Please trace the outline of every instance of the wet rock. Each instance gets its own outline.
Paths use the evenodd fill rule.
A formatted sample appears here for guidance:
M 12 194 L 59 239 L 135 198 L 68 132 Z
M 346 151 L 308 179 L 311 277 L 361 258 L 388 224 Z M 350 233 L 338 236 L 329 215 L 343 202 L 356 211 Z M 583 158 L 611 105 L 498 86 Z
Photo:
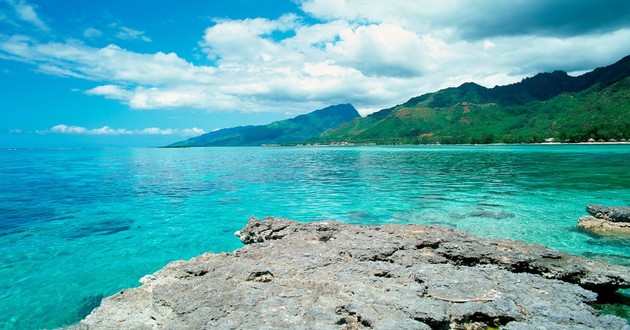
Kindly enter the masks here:
M 615 234 L 630 235 L 630 207 L 611 207 L 595 204 L 586 206 L 586 211 L 592 216 L 581 217 L 578 221 L 577 227 L 589 231 L 601 234 Z
M 630 207 L 611 207 L 595 204 L 586 206 L 586 211 L 594 217 L 598 219 L 601 219 L 613 222 L 621 222 L 630 223 Z
M 81 318 L 83 318 L 89 314 L 90 314 L 92 310 L 99 306 L 101 301 L 104 297 L 104 295 L 102 294 L 98 294 L 96 295 L 88 296 L 83 298 L 80 303 L 79 307 L 77 311 L 77 315 Z
M 144 278 L 140 287 L 126 290 L 108 298 L 75 328 L 80 329 L 123 328 L 131 329 L 147 327 L 173 329 L 255 328 L 380 329 L 483 329 L 488 327 L 510 329 L 552 328 L 565 329 L 622 329 L 627 326 L 625 320 L 612 316 L 601 316 L 590 306 L 597 298 L 595 291 L 604 292 L 630 287 L 630 269 L 547 249 L 538 245 L 479 238 L 453 229 L 415 225 L 374 227 L 343 224 L 332 221 L 301 223 L 278 218 L 268 218 L 263 221 L 254 218 L 237 234 L 246 246 L 231 253 L 204 254 L 188 261 L 174 261 L 152 275 Z

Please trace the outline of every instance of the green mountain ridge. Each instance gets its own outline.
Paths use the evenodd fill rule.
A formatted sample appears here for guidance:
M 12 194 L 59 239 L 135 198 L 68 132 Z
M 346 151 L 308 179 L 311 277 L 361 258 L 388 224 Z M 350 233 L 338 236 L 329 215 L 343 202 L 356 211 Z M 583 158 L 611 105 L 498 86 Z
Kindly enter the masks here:
M 343 104 L 329 107 L 289 119 L 258 126 L 245 126 L 222 129 L 170 145 L 169 147 L 228 146 L 254 146 L 268 144 L 332 143 L 407 144 L 434 144 L 537 143 L 552 140 L 563 142 L 580 142 L 592 139 L 604 141 L 630 139 L 630 55 L 613 64 L 573 78 L 564 71 L 541 73 L 513 84 L 487 88 L 472 82 L 415 97 L 402 104 L 362 117 L 351 104 Z
M 295 144 L 318 138 L 324 132 L 338 127 L 361 116 L 350 103 L 331 106 L 289 119 L 277 121 L 267 125 L 251 126 L 244 126 L 222 129 L 208 133 L 169 145 L 168 147 L 192 147 L 215 146 L 257 146 L 267 144 Z
M 630 139 L 630 56 L 626 56 L 615 64 L 594 70 L 574 78 L 563 71 L 537 74 L 518 83 L 489 89 L 474 83 L 468 83 L 415 97 L 404 103 L 349 122 L 337 129 L 325 132 L 317 142 L 323 143 L 340 142 L 390 144 L 412 144 L 435 143 L 451 144 L 482 143 L 537 143 L 552 138 L 556 141 L 578 142 L 592 140 Z

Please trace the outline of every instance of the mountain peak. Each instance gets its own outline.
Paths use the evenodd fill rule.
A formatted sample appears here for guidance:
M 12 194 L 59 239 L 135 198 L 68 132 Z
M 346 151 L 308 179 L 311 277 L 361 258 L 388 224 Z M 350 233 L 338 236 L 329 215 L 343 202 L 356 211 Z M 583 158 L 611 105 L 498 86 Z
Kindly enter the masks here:
M 350 125 L 344 125 L 322 137 L 322 141 L 344 141 L 356 143 L 399 144 L 436 143 L 448 144 L 501 142 L 506 143 L 541 142 L 548 138 L 553 138 L 557 141 L 617 140 L 630 139 L 630 119 L 627 115 L 627 103 L 630 91 L 630 56 L 626 56 L 615 64 L 597 69 L 577 77 L 570 76 L 564 71 L 558 70 L 534 75 L 516 83 L 489 89 L 471 82 L 412 98 L 403 104 L 376 112 L 364 118 L 353 121 Z
M 458 87 L 456 88 L 469 89 L 486 89 L 486 88 L 474 82 L 465 82 Z
M 528 81 L 535 80 L 533 81 L 539 80 L 539 81 L 551 79 L 565 79 L 569 77 L 568 73 L 562 70 L 556 70 L 552 72 L 545 72 L 539 73 L 531 77 L 524 78 L 522 81 Z
M 356 117 L 358 114 L 358 112 L 352 104 L 347 103 L 343 104 L 332 105 L 322 109 L 316 110 L 311 113 L 315 113 L 325 115 L 342 115 L 352 117 Z
M 301 143 L 316 138 L 326 130 L 333 129 L 360 116 L 356 109 L 350 104 L 341 104 L 331 106 L 292 118 L 271 123 L 267 125 L 238 127 L 223 129 L 169 145 L 173 147 L 230 146 L 255 146 L 265 144 L 288 144 Z
M 542 81 L 555 79 L 559 79 L 574 78 L 570 76 L 569 77 L 568 73 L 562 70 L 556 70 L 552 72 L 546 72 L 538 73 L 532 77 L 528 77 L 524 78 L 521 82 L 528 81 Z

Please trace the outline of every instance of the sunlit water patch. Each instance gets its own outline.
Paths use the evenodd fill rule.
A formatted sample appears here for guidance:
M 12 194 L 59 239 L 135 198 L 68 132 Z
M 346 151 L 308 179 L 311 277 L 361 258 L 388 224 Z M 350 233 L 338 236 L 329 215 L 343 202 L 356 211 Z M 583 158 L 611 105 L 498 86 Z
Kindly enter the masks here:
M 375 225 L 416 223 L 449 226 L 487 237 L 524 240 L 614 263 L 630 265 L 630 240 L 626 237 L 604 237 L 576 230 L 575 225 L 587 204 L 630 205 L 630 146 L 549 146 L 507 146 L 298 148 L 108 149 L 80 150 L 0 150 L 0 328 L 52 328 L 75 323 L 99 303 L 101 298 L 126 287 L 137 286 L 139 278 L 160 268 L 170 261 L 189 258 L 207 251 L 231 251 L 241 246 L 232 233 L 241 228 L 250 216 L 262 217 L 272 215 L 306 221 L 333 219 L 350 223 Z

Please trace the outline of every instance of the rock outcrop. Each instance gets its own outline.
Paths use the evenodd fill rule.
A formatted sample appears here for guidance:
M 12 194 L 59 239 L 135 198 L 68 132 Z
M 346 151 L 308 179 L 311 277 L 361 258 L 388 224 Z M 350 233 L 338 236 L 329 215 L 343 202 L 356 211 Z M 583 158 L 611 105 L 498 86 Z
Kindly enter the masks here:
M 592 216 L 585 216 L 580 218 L 577 227 L 593 232 L 605 234 L 625 234 L 630 235 L 630 207 L 611 207 L 594 204 L 586 206 L 586 211 Z
M 140 287 L 126 290 L 103 300 L 102 304 L 74 328 L 79 329 L 119 328 L 210 329 L 236 328 L 389 329 L 482 329 L 489 327 L 507 329 L 627 329 L 626 320 L 608 315 L 600 315 L 589 305 L 599 294 L 608 294 L 618 288 L 630 288 L 630 268 L 611 265 L 525 243 L 478 238 L 467 233 L 447 228 L 415 225 L 357 226 L 328 221 L 324 222 L 301 223 L 278 218 L 268 218 L 263 221 L 252 218 L 238 236 L 247 245 L 231 253 L 204 254 L 188 261 L 174 261 L 154 274 L 142 277 Z
M 630 207 L 611 207 L 595 204 L 586 206 L 586 211 L 593 216 L 600 219 L 603 219 L 614 222 L 630 222 Z

